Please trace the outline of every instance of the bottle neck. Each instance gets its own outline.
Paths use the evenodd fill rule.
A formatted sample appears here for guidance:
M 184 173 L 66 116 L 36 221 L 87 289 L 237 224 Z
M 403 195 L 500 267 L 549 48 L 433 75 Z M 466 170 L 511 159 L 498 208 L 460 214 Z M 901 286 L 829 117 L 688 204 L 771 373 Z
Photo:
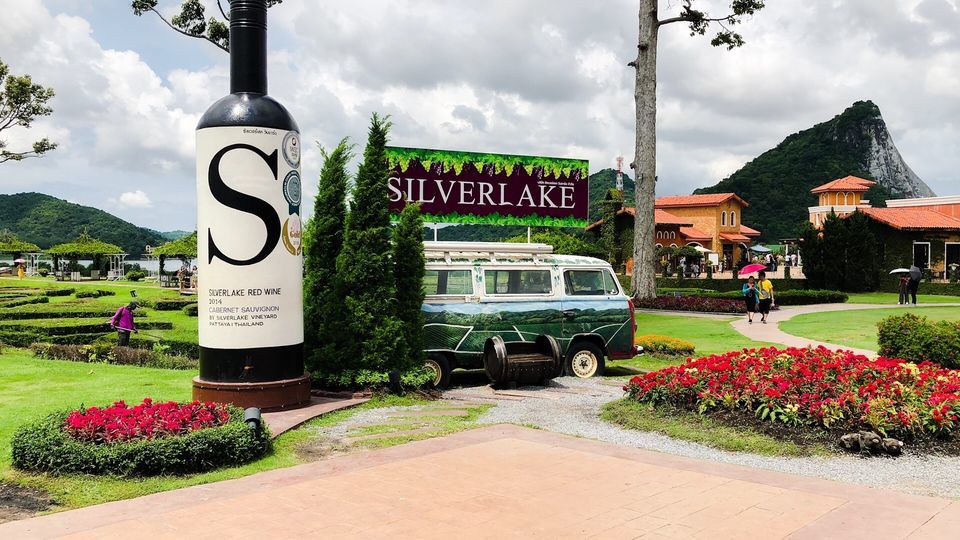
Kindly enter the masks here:
M 267 9 L 265 0 L 230 0 L 230 61 L 231 93 L 250 93 L 267 94 Z

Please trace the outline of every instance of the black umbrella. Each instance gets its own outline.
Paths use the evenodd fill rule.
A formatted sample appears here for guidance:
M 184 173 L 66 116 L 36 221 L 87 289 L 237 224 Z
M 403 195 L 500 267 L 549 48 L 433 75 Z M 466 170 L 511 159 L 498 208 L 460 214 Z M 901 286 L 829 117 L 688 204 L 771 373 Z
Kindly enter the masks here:
M 920 268 L 915 265 L 912 265 L 909 270 L 911 280 L 919 281 L 921 279 L 922 275 Z

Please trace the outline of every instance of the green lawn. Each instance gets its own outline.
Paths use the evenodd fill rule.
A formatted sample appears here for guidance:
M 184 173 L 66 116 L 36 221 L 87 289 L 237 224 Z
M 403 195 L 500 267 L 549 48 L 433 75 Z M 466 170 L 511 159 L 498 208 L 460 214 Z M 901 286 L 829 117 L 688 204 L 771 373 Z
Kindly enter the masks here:
M 695 346 L 697 355 L 709 355 L 747 348 L 770 346 L 778 344 L 752 341 L 738 332 L 729 325 L 738 317 L 712 318 L 644 313 L 640 313 L 636 315 L 637 325 L 637 335 L 657 334 L 679 338 L 692 342 Z
M 925 316 L 932 320 L 960 320 L 960 307 L 903 307 L 899 308 L 858 310 L 817 313 L 801 315 L 780 323 L 779 328 L 787 333 L 820 341 L 870 350 L 877 351 L 877 323 L 884 318 L 905 313 L 912 313 Z
M 895 293 L 872 292 L 870 293 L 849 293 L 849 298 L 848 303 L 877 304 L 888 304 L 896 306 L 898 302 L 899 295 Z M 928 304 L 951 303 L 960 303 L 960 296 L 923 295 L 922 284 L 918 297 L 918 304 L 924 305 Z
M 272 453 L 256 462 L 206 473 L 179 477 L 156 477 L 136 479 L 74 475 L 55 476 L 20 472 L 10 467 L 10 438 L 20 424 L 52 412 L 81 406 L 104 405 L 119 399 L 135 402 L 147 396 L 159 400 L 189 400 L 191 396 L 191 379 L 195 372 L 141 368 L 136 367 L 41 360 L 34 358 L 27 350 L 7 349 L 0 357 L 0 480 L 36 488 L 48 492 L 57 503 L 57 509 L 68 509 L 233 478 L 282 467 L 292 466 L 309 460 L 301 450 L 313 437 L 310 430 L 298 429 L 279 436 Z M 343 421 L 359 409 L 424 403 L 412 398 L 389 397 L 370 401 L 358 408 L 338 411 L 310 421 L 304 426 L 324 426 Z

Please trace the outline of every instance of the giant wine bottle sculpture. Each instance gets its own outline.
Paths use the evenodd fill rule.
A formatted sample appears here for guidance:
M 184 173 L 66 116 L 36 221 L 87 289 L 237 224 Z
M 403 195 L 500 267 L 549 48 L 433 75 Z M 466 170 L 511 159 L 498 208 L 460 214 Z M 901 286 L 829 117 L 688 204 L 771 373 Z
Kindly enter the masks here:
M 230 0 L 230 94 L 210 106 L 197 126 L 198 270 L 200 373 L 194 380 L 194 398 L 268 408 L 290 407 L 309 401 L 309 377 L 304 374 L 302 288 L 300 146 L 298 125 L 282 105 L 267 95 L 267 9 L 265 0 Z

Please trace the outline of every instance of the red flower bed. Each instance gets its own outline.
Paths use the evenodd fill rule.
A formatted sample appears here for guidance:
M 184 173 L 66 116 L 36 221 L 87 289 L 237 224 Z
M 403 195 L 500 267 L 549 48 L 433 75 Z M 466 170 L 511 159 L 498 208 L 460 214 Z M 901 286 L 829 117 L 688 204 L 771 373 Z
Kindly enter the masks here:
M 960 410 L 960 371 L 944 369 L 933 363 L 912 364 L 898 359 L 879 358 L 872 360 L 848 351 L 831 351 L 822 347 L 815 349 L 753 349 L 705 357 L 633 378 L 624 388 L 632 398 L 649 403 L 668 403 L 698 410 L 701 414 L 716 408 L 748 411 L 765 420 L 779 421 L 791 425 L 812 425 L 850 430 L 869 428 L 885 435 L 914 436 L 951 433 L 957 429 Z
M 230 416 L 227 406 L 220 404 L 195 402 L 183 404 L 171 401 L 162 403 L 153 403 L 150 398 L 145 398 L 142 403 L 131 407 L 121 400 L 106 408 L 92 407 L 85 410 L 71 411 L 65 421 L 64 430 L 75 439 L 86 442 L 106 443 L 145 440 L 174 435 L 180 435 L 206 428 L 222 426 L 229 421 Z
M 663 295 L 650 300 L 634 300 L 637 307 L 648 309 L 721 313 L 745 313 L 746 309 L 744 301 L 721 298 L 712 298 L 697 296 L 685 296 Z

